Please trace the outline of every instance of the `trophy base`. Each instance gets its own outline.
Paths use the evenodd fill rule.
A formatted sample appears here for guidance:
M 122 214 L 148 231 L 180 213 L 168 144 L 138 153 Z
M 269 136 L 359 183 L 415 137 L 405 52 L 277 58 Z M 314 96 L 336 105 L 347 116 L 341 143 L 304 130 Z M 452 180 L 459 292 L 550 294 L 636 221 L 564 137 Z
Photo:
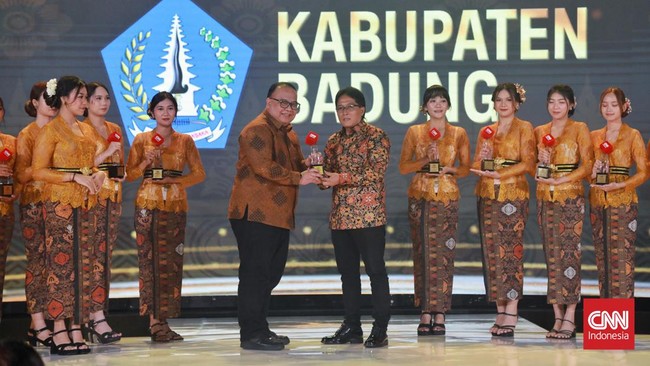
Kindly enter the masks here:
M 162 180 L 163 178 L 163 169 L 161 168 L 153 168 L 151 169 L 152 173 L 152 180 Z
M 441 170 L 441 166 L 439 161 L 432 161 L 434 162 L 429 162 L 427 172 L 433 174 L 439 174 Z
M 604 185 L 609 183 L 609 174 L 607 173 L 597 173 L 595 183 L 598 185 Z
M 493 159 L 486 159 L 481 161 L 481 170 L 486 171 L 494 171 L 495 169 L 495 163 Z
M 116 178 L 120 179 L 124 177 L 125 175 L 125 169 L 124 165 L 114 164 L 106 166 L 107 170 L 106 169 L 109 178 Z
M 311 168 L 316 170 L 322 175 L 324 174 L 324 170 L 322 165 L 312 165 Z
M 536 177 L 541 178 L 547 179 L 551 177 L 551 168 L 547 166 L 538 166 L 536 172 Z
M 7 183 L 0 183 L 0 196 L 7 197 L 11 197 L 14 193 L 14 189 L 13 184 Z

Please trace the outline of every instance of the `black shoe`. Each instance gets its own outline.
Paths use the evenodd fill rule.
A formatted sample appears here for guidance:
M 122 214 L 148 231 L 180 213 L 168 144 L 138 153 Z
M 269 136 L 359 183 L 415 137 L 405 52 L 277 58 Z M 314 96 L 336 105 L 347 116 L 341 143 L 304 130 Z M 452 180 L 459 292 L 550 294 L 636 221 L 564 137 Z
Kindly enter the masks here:
M 364 343 L 364 346 L 368 348 L 373 348 L 384 347 L 388 345 L 388 340 L 386 330 L 373 326 L 372 330 L 370 335 Z
M 357 326 L 353 327 L 343 323 L 335 333 L 333 336 L 323 337 L 320 343 L 327 344 L 359 344 L 363 342 L 363 332 L 361 327 Z
M 269 334 L 265 336 L 255 337 L 245 341 L 241 341 L 240 346 L 241 348 L 249 350 L 272 351 L 284 350 L 284 344 L 275 342 Z
M 289 345 L 290 341 L 289 337 L 283 335 L 279 335 L 272 331 L 268 331 L 268 335 L 272 342 L 277 343 L 284 345 Z

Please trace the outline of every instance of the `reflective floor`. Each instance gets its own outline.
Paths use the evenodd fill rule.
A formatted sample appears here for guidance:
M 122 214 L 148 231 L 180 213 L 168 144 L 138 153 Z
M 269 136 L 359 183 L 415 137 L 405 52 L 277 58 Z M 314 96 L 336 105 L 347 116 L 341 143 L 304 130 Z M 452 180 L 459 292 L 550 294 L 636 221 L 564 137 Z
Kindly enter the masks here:
M 165 344 L 152 344 L 148 338 L 140 337 L 126 338 L 114 345 L 93 345 L 91 354 L 79 356 L 50 356 L 47 349 L 37 348 L 47 365 L 194 365 L 263 365 L 267 366 L 292 364 L 299 365 L 428 365 L 469 365 L 490 364 L 510 366 L 547 365 L 606 365 L 610 366 L 647 365 L 650 358 L 650 335 L 637 335 L 635 351 L 587 351 L 582 349 L 582 335 L 578 334 L 577 340 L 546 340 L 545 330 L 524 319 L 519 320 L 514 338 L 508 339 L 492 337 L 487 331 L 495 319 L 492 315 L 480 314 L 476 315 L 450 315 L 447 319 L 447 336 L 416 337 L 418 319 L 408 316 L 394 316 L 389 325 L 389 347 L 380 349 L 366 349 L 361 345 L 326 346 L 320 343 L 320 337 L 333 333 L 339 325 L 340 320 L 332 317 L 287 317 L 270 319 L 272 331 L 291 337 L 291 344 L 283 351 L 266 352 L 242 350 L 239 346 L 239 337 L 236 319 L 182 319 L 170 320 L 171 327 L 185 337 L 185 341 Z M 371 327 L 371 319 L 365 319 L 364 330 L 367 336 Z

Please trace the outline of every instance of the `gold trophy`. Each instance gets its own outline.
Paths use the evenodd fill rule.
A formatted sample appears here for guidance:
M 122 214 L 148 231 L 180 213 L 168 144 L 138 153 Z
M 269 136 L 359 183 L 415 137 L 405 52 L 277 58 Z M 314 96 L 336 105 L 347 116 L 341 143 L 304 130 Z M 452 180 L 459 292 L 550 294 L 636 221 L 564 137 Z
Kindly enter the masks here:
M 609 183 L 609 155 L 613 150 L 613 145 L 607 141 L 605 141 L 600 145 L 600 149 L 602 153 L 601 156 L 602 165 L 596 175 L 596 179 L 595 183 L 598 185 L 604 185 Z
M 438 145 L 437 140 L 443 135 L 434 127 L 430 129 L 428 134 L 432 141 L 431 143 L 434 147 L 434 156 L 428 164 L 428 168 L 426 171 L 433 174 L 439 174 L 442 168 L 439 160 L 439 156 Z
M 481 170 L 486 171 L 495 171 L 496 165 L 492 155 L 493 153 L 493 149 L 490 140 L 495 134 L 495 131 L 488 126 L 481 132 L 481 136 L 484 140 L 483 142 L 482 149 L 488 152 L 486 157 L 481 162 Z
M 11 197 L 14 192 L 13 179 L 12 175 L 7 177 L 0 177 L 0 196 L 7 197 Z M 0 152 L 0 163 L 5 164 L 9 163 L 13 155 L 9 149 L 5 148 Z
M 154 159 L 153 166 L 151 170 L 152 174 L 151 180 L 162 180 L 163 178 L 162 155 L 161 157 L 162 151 L 160 147 L 164 142 L 166 140 L 159 133 L 155 133 L 151 140 L 156 147 L 156 155 Z
M 553 170 L 552 166 L 550 166 L 550 156 L 552 148 L 556 141 L 554 137 L 550 133 L 542 137 L 542 141 L 545 147 L 549 153 L 549 159 L 541 162 L 541 164 L 537 166 L 536 177 L 543 178 L 547 179 L 550 178 Z
M 109 178 L 123 178 L 125 174 L 125 169 L 124 165 L 120 164 L 121 159 L 119 151 L 117 151 L 112 154 L 110 162 L 104 164 Z M 107 140 L 109 144 L 113 142 L 121 142 L 122 138 L 120 134 L 116 132 L 109 135 Z

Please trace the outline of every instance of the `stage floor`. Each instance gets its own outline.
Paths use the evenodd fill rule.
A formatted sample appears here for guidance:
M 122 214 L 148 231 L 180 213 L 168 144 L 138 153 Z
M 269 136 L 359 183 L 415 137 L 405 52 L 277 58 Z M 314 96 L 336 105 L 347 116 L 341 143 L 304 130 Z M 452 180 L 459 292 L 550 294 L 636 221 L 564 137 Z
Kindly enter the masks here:
M 361 345 L 328 346 L 320 344 L 320 338 L 335 332 L 341 319 L 330 317 L 278 317 L 269 319 L 273 330 L 292 339 L 286 350 L 269 352 L 241 350 L 236 318 L 208 319 L 180 319 L 170 320 L 171 326 L 185 337 L 185 341 L 165 344 L 152 344 L 149 338 L 141 337 L 126 338 L 114 345 L 92 345 L 93 353 L 77 356 L 51 356 L 46 348 L 37 348 L 47 365 L 119 365 L 123 366 L 134 365 L 178 366 L 183 365 L 263 365 L 268 366 L 294 364 L 299 365 L 353 365 L 357 366 L 373 364 L 396 365 L 471 365 L 494 364 L 511 366 L 538 365 L 605 365 L 610 366 L 647 365 L 650 355 L 650 335 L 636 335 L 636 349 L 632 351 L 598 351 L 582 349 L 582 334 L 578 334 L 577 340 L 546 340 L 545 330 L 524 319 L 520 319 L 514 339 L 492 337 L 488 332 L 495 316 L 486 314 L 460 314 L 447 317 L 447 335 L 422 337 L 416 335 L 417 317 L 407 316 L 394 316 L 389 325 L 389 347 L 380 349 L 366 349 Z M 364 331 L 368 336 L 371 326 L 371 319 L 364 318 Z

